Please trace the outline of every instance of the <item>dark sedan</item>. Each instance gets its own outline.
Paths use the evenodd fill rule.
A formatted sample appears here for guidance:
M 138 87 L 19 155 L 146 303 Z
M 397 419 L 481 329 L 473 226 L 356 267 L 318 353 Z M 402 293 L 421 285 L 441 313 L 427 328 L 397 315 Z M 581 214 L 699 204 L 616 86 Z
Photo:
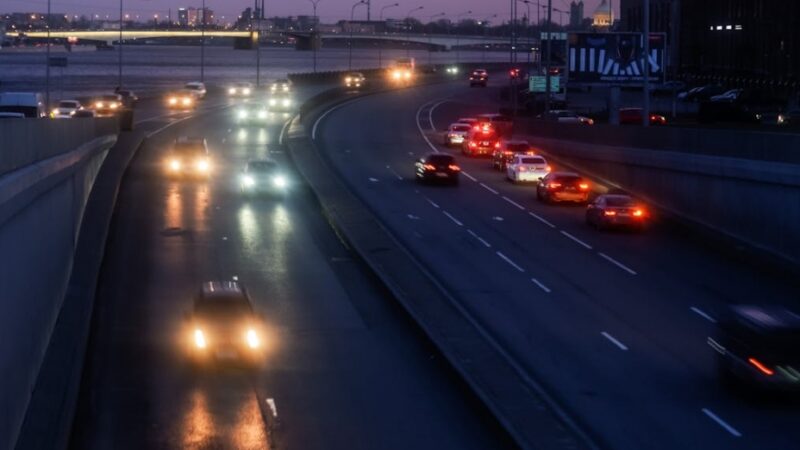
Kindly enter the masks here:
M 589 196 L 589 182 L 578 174 L 570 172 L 553 172 L 543 177 L 537 188 L 537 197 L 540 201 L 548 203 L 564 202 L 587 203 Z
M 417 180 L 421 182 L 445 182 L 455 185 L 459 184 L 459 177 L 461 170 L 454 157 L 449 154 L 430 154 L 418 160 L 415 164 L 415 175 Z
M 622 228 L 630 228 L 640 230 L 646 226 L 649 218 L 646 208 L 627 195 L 613 194 L 605 194 L 599 196 L 591 203 L 587 206 L 586 215 L 586 221 L 589 225 L 602 229 L 613 228 L 617 227 Z

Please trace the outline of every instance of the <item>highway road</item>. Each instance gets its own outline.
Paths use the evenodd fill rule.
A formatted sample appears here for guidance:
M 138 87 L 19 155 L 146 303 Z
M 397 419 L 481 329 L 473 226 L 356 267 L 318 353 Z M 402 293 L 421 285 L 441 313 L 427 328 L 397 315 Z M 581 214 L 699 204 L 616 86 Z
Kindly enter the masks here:
M 643 234 L 599 232 L 584 225 L 584 207 L 542 205 L 536 201 L 534 187 L 512 185 L 484 159 L 468 159 L 440 145 L 442 131 L 458 118 L 485 112 L 496 112 L 500 82 L 486 89 L 470 88 L 463 82 L 371 95 L 330 109 L 316 122 L 315 142 L 350 186 L 393 232 L 491 333 L 526 367 L 603 447 L 618 449 L 796 449 L 800 440 L 800 401 L 796 398 L 751 398 L 727 391 L 718 384 L 712 351 L 706 342 L 721 311 L 730 303 L 769 302 L 797 304 L 797 282 L 730 257 L 737 249 L 721 249 L 685 235 L 682 229 L 662 221 Z M 453 152 L 464 170 L 460 187 L 418 185 L 413 178 L 413 161 L 430 152 Z
M 278 139 L 285 120 L 281 116 L 263 126 L 237 127 L 228 100 L 209 98 L 197 113 L 166 113 L 156 104 L 141 106 L 139 128 L 153 133 L 132 163 L 122 185 L 99 284 L 91 340 L 71 445 L 73 449 L 146 448 L 327 449 L 464 449 L 511 448 L 508 440 L 484 409 L 399 308 L 338 239 L 320 213 L 319 206 L 288 165 Z M 248 289 L 257 309 L 265 315 L 269 330 L 266 364 L 257 371 L 231 367 L 192 368 L 180 348 L 185 315 L 202 281 L 239 279 Z M 203 136 L 209 141 L 215 174 L 208 182 L 169 180 L 162 171 L 164 150 L 178 135 Z M 248 159 L 271 157 L 287 168 L 292 189 L 286 198 L 245 198 L 239 193 L 238 173 Z

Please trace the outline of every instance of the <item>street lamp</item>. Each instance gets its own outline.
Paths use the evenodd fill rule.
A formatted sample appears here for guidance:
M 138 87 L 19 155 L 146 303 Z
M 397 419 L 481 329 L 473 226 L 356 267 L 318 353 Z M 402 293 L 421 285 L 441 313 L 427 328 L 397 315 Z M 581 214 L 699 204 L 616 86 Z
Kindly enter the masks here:
M 313 57 L 313 72 L 316 73 L 317 71 L 317 52 L 315 35 L 316 31 L 313 27 L 310 34 Z M 318 24 L 317 12 L 317 8 L 318 4 L 321 0 L 309 0 L 313 6 L 313 14 L 314 20 L 313 25 L 315 28 Z
M 384 10 L 395 7 L 399 7 L 399 3 L 394 3 L 382 7 L 380 11 L 379 20 L 381 22 L 383 22 L 383 14 Z M 378 52 L 379 68 L 382 68 L 382 45 L 380 42 L 378 45 Z
M 202 8 L 201 31 L 201 57 L 200 78 L 200 82 L 204 82 L 204 53 L 205 35 L 206 15 L 206 11 L 205 0 L 202 0 Z
M 456 33 L 456 62 L 458 65 L 460 58 L 460 34 Z M 454 17 L 456 20 L 456 27 L 459 23 L 458 19 L 465 16 L 472 14 L 471 10 L 455 15 Z
M 428 34 L 429 40 L 428 38 L 429 43 L 428 54 L 428 63 L 430 67 L 432 64 L 432 34 L 430 31 Z M 429 27 L 434 18 L 439 17 L 446 15 L 444 12 L 443 12 L 429 16 L 428 23 L 429 21 Z
M 479 22 L 478 23 L 483 26 L 483 31 L 484 41 L 486 40 L 487 34 L 487 25 L 490 19 L 493 19 L 497 17 L 497 13 L 493 15 L 488 17 Z M 485 61 L 486 47 L 487 45 L 485 41 L 482 46 L 482 59 L 484 63 Z
M 368 1 L 364 0 L 360 0 L 360 1 L 354 4 L 351 9 L 351 14 L 349 26 L 350 28 L 350 34 L 348 42 L 349 52 L 348 66 L 348 70 L 352 70 L 352 47 L 353 27 L 352 23 L 354 19 L 354 12 L 356 7 L 360 5 L 366 5 Z
M 531 59 L 532 45 L 532 41 L 531 34 L 532 30 L 531 23 L 530 6 L 532 2 L 531 0 L 516 0 L 526 4 L 526 15 L 527 37 L 527 47 L 528 71 L 530 72 Z M 538 0 L 537 1 L 538 6 Z
M 424 6 L 420 6 L 410 10 L 406 16 L 406 28 L 407 26 L 406 35 L 406 56 L 409 57 L 410 55 L 410 38 L 411 24 L 410 20 L 411 18 L 411 14 L 417 11 L 424 9 Z
M 118 81 L 117 85 L 120 90 L 122 87 L 122 53 L 123 31 L 123 0 L 120 0 L 120 10 L 119 29 L 119 33 L 118 46 L 119 44 L 118 53 Z

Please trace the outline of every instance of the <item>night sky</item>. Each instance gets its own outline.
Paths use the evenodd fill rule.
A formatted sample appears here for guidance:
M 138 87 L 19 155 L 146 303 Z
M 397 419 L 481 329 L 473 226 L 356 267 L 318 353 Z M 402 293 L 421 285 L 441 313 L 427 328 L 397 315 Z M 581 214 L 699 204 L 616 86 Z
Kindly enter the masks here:
M 504 20 L 509 15 L 510 1 L 472 0 L 373 0 L 373 18 L 377 18 L 380 8 L 385 5 L 399 2 L 401 6 L 385 10 L 385 17 L 404 17 L 411 9 L 423 5 L 425 9 L 417 12 L 413 16 L 425 21 L 432 15 L 444 12 L 453 16 L 471 10 L 475 19 L 483 19 L 494 14 L 498 14 L 498 20 Z M 110 18 L 118 16 L 119 4 L 117 0 L 52 0 L 51 9 L 53 13 L 78 14 L 98 14 L 102 17 L 108 14 Z M 197 0 L 124 0 L 124 12 L 144 18 L 152 18 L 155 13 L 164 18 L 170 7 L 175 18 L 177 7 L 198 6 L 202 3 Z M 309 15 L 313 12 L 310 0 L 266 0 L 266 16 Z M 214 10 L 218 21 L 225 22 L 233 20 L 246 6 L 252 6 L 252 0 L 206 0 L 206 6 Z M 321 0 L 318 7 L 318 13 L 322 21 L 331 22 L 349 17 L 351 6 L 358 0 Z M 45 12 L 47 0 L 1 0 L 0 5 L 0 12 Z M 590 16 L 596 6 L 600 4 L 601 0 L 584 0 L 586 16 Z M 553 7 L 567 11 L 570 0 L 553 0 Z M 366 16 L 366 7 L 357 7 L 355 16 L 362 19 Z M 526 10 L 525 4 L 519 3 L 519 14 L 523 15 Z M 619 0 L 613 0 L 614 9 L 618 11 Z M 554 12 L 554 21 L 559 21 L 559 15 Z M 535 18 L 535 8 L 531 8 L 531 15 Z M 491 5 L 502 5 L 494 9 Z M 543 5 L 548 0 L 540 0 Z

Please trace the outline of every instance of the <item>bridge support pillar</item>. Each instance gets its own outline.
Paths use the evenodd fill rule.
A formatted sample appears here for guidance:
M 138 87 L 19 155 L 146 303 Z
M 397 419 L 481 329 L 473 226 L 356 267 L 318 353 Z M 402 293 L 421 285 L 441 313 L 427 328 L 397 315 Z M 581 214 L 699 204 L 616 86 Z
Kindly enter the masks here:
M 295 48 L 297 50 L 305 51 L 314 50 L 319 50 L 322 46 L 322 41 L 321 36 L 319 32 L 313 32 L 307 36 L 295 36 L 296 41 Z

